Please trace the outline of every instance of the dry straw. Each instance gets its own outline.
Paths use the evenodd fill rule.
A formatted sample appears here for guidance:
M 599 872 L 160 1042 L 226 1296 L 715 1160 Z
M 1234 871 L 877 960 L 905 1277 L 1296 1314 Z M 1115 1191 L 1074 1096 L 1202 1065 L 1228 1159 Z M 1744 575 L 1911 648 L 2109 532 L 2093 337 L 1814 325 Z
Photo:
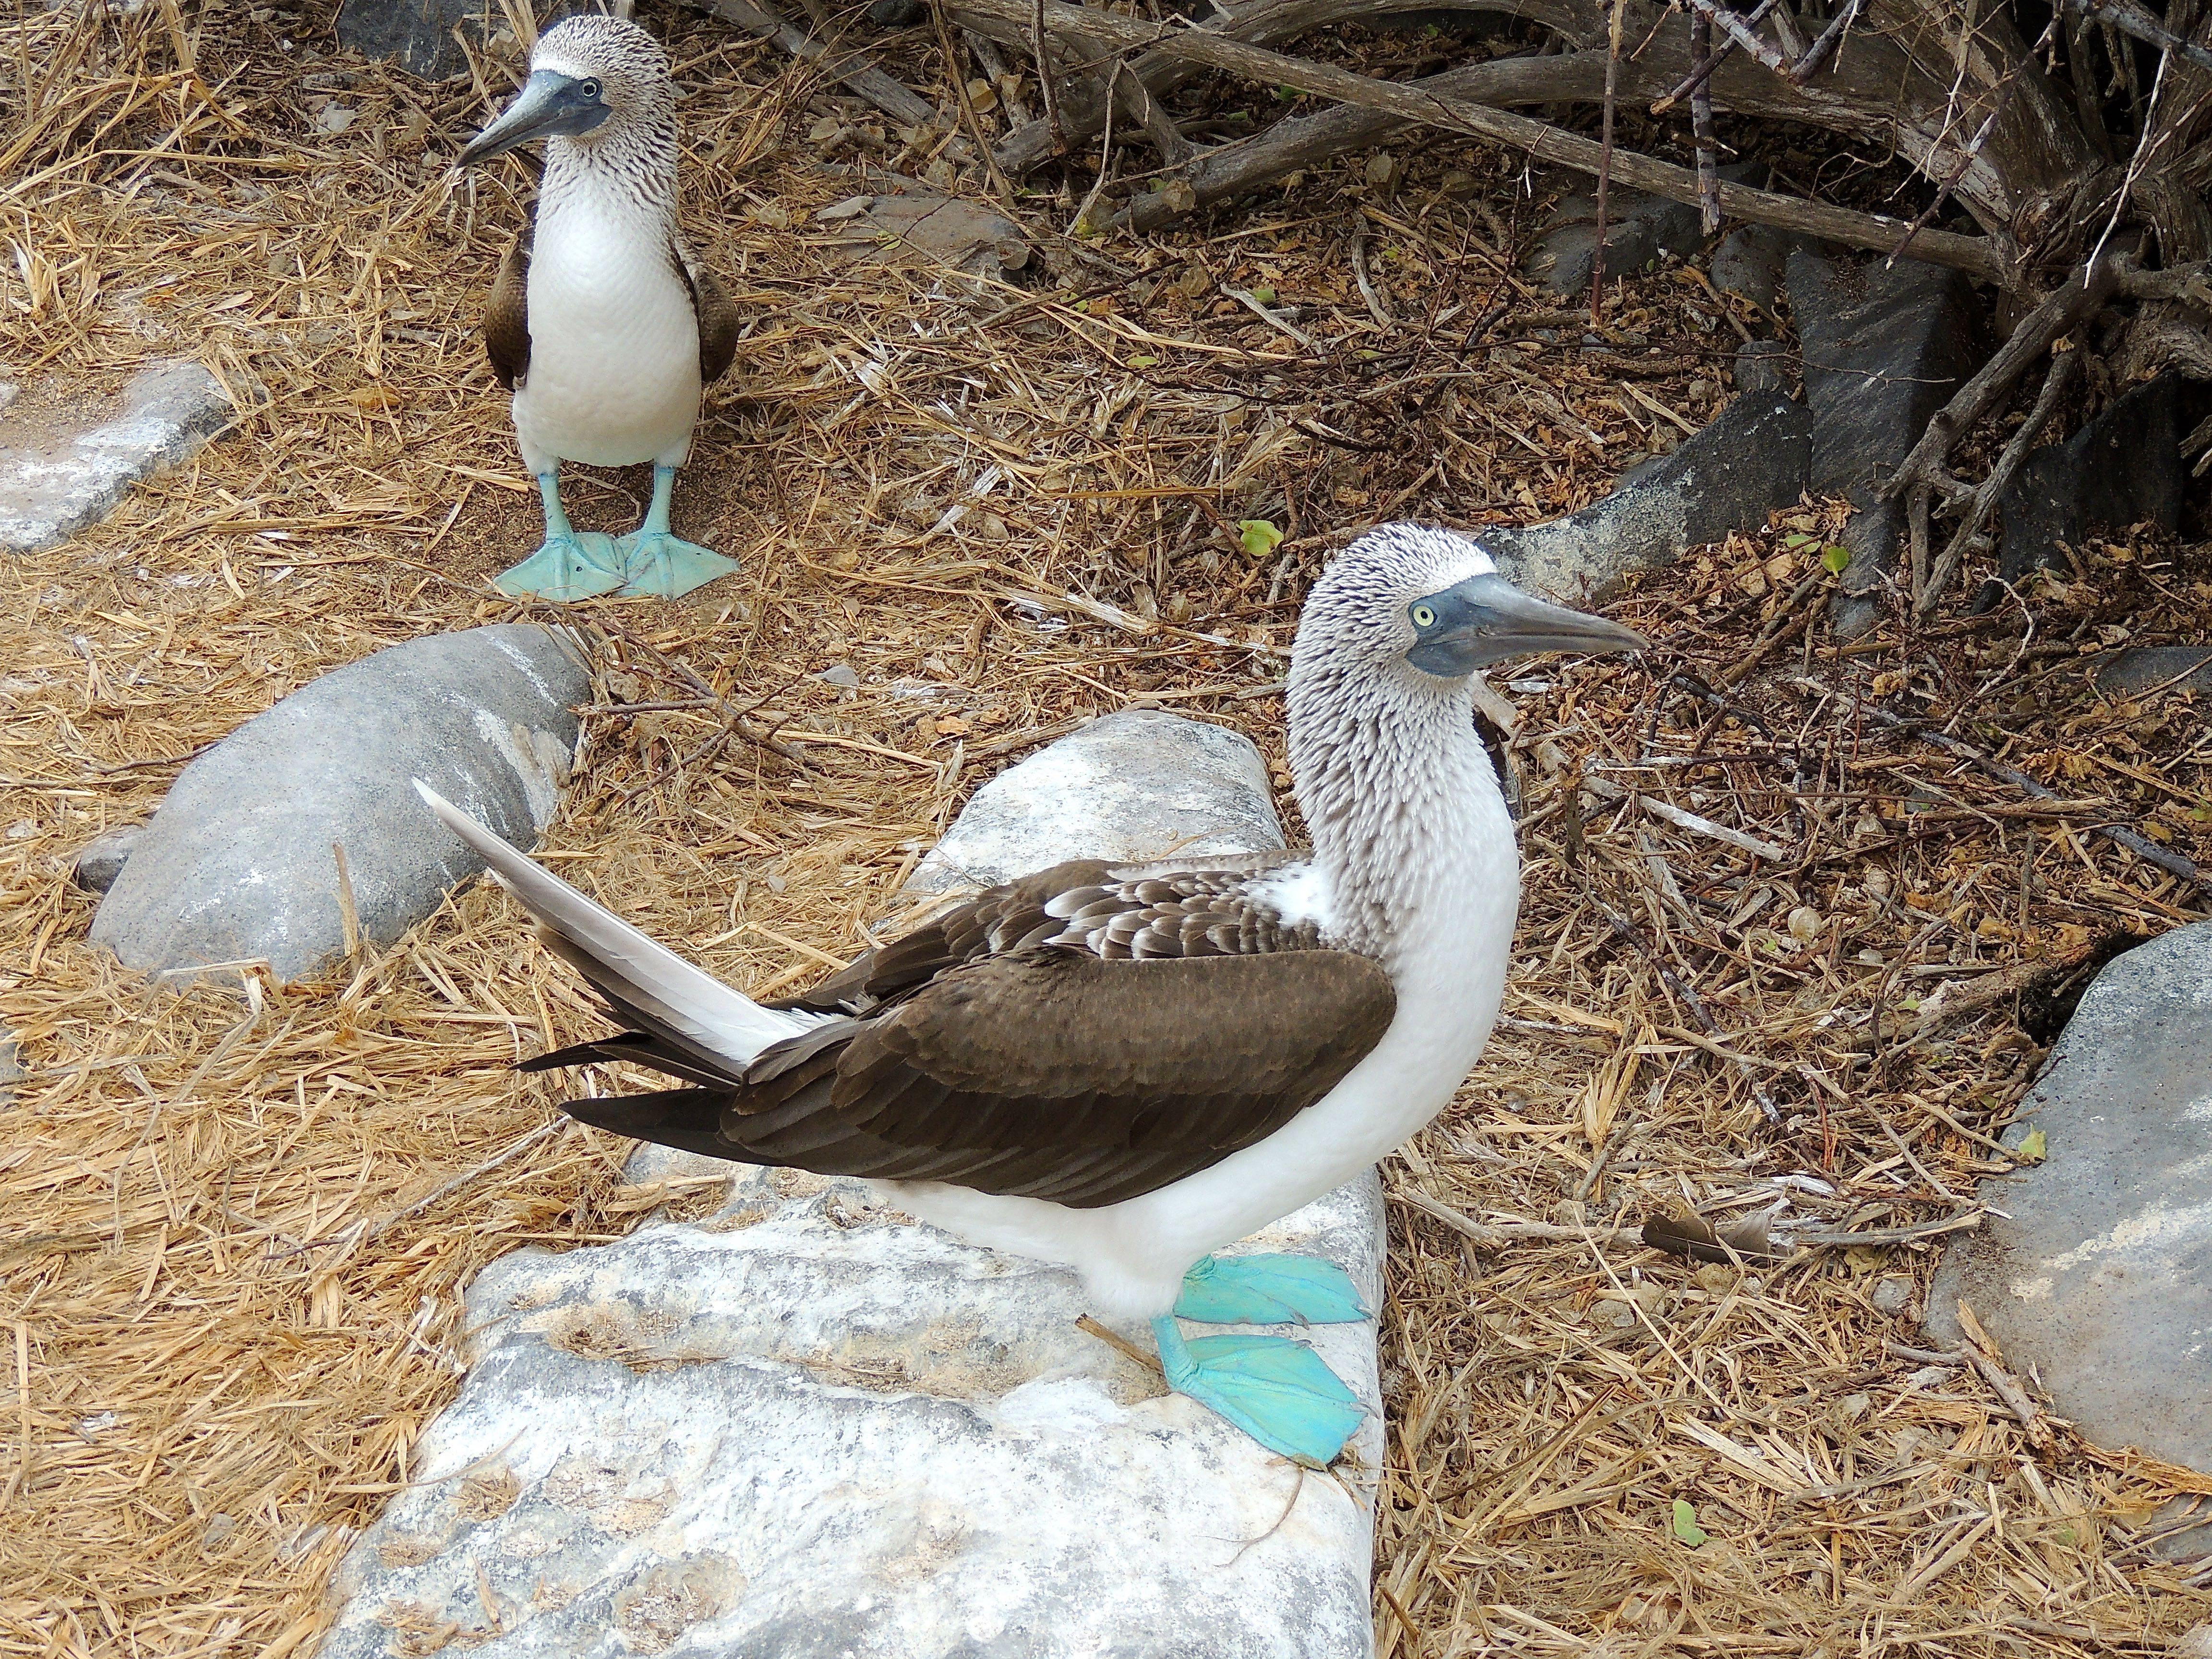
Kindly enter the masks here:
M 2023 651 L 2015 612 L 1836 651 L 1817 617 L 1824 509 L 1687 561 L 1619 608 L 1663 645 L 1644 662 L 1534 670 L 1513 696 L 1529 892 L 1507 1020 L 1462 1103 L 1385 1173 L 1395 1201 L 1385 1339 L 1392 1407 L 1376 1608 L 1385 1654 L 2153 1652 L 2208 1613 L 2202 1568 L 2161 1562 L 2142 1531 L 2184 1474 L 2079 1438 L 2004 1364 L 1912 1359 L 1917 1327 L 1875 1309 L 1886 1278 L 1925 1285 L 1928 1242 L 1737 1268 L 1647 1253 L 1632 1225 L 1691 1205 L 1723 1224 L 1782 1201 L 1825 1230 L 1911 1232 L 1964 1210 L 2041 1052 L 2051 965 L 2198 914 L 2203 897 L 2086 832 L 2116 812 L 2203 860 L 2206 753 L 2184 692 L 2100 706 L 2074 659 L 2095 641 L 2203 639 L 2212 601 L 2203 550 L 2112 543 L 2036 599 L 2045 620 Z M 500 894 L 471 890 L 397 943 L 368 943 L 316 985 L 161 992 L 83 943 L 94 902 L 68 879 L 76 848 L 151 811 L 180 763 L 315 675 L 390 642 L 514 614 L 483 582 L 536 538 L 535 511 L 470 326 L 526 176 L 447 177 L 455 143 L 513 81 L 511 45 L 441 89 L 328 54 L 328 15 L 161 0 L 124 15 L 71 2 L 5 24 L 0 323 L 27 411 L 103 399 L 149 357 L 198 356 L 252 408 L 235 432 L 73 544 L 0 567 L 0 1006 L 28 1073 L 0 1122 L 0 1653 L 278 1656 L 312 1649 L 336 1557 L 413 1470 L 411 1447 L 454 1390 L 459 1291 L 495 1255 L 613 1237 L 679 1194 L 623 1183 L 624 1145 L 565 1123 L 509 1062 L 596 1023 Z M 931 161 L 951 132 L 902 134 L 719 25 L 655 15 L 679 65 L 691 223 L 753 322 L 678 498 L 678 528 L 744 558 L 746 574 L 682 604 L 587 606 L 600 661 L 586 773 L 544 849 L 565 872 L 742 984 L 799 983 L 896 918 L 911 866 L 980 777 L 1088 715 L 1146 701 L 1246 730 L 1280 763 L 1279 681 L 1300 596 L 1331 548 L 1376 519 L 1532 520 L 1572 507 L 1721 401 L 1736 319 L 1683 271 L 1629 278 L 1601 343 L 1507 272 L 1533 212 L 1513 157 L 1432 147 L 1395 189 L 1331 172 L 1194 233 L 1091 246 L 1058 234 L 1079 193 L 1012 204 L 1042 252 L 1020 283 L 963 282 L 899 257 L 854 265 L 815 211 Z M 2039 805 L 1852 714 L 1857 699 L 1914 695 L 2057 791 Z M 951 112 L 939 34 L 922 29 L 887 64 Z M 585 523 L 631 522 L 644 480 L 623 473 L 571 490 Z M 1255 558 L 1237 526 L 1264 517 L 1288 539 Z M 978 82 L 959 120 L 989 125 L 999 90 Z

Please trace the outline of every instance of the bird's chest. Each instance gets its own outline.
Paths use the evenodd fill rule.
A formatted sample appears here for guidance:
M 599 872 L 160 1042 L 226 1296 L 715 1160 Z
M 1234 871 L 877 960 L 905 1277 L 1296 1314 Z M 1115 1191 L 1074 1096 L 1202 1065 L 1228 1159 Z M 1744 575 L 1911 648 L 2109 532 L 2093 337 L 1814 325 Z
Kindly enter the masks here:
M 697 325 L 690 292 L 667 252 L 665 231 L 576 212 L 540 216 L 526 288 L 531 359 L 518 412 L 556 440 L 557 452 L 574 459 L 622 464 L 657 454 L 672 432 L 687 432 L 696 414 L 700 389 Z

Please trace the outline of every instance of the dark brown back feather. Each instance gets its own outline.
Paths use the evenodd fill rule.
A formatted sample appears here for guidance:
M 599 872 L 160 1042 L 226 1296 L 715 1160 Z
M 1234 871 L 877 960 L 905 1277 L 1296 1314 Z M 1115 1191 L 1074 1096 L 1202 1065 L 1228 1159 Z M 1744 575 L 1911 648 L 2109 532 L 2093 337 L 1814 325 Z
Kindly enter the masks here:
M 526 290 L 528 270 L 534 236 L 535 202 L 528 209 L 524 227 L 515 235 L 501 263 L 483 315 L 482 333 L 492 368 L 501 386 L 510 392 L 526 375 L 532 349 L 528 324 Z
M 697 325 L 702 384 L 713 384 L 726 372 L 733 358 L 740 327 L 738 312 L 717 277 L 695 258 L 679 236 L 672 247 L 677 268 L 689 286 Z

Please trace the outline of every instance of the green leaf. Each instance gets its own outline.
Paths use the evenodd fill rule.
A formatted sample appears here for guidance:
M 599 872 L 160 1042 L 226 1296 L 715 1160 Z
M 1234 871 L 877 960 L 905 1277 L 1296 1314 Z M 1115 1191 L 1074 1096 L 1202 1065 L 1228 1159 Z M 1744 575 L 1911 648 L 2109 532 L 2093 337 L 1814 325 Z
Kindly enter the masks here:
M 1273 304 L 1277 298 L 1277 291 L 1270 286 L 1257 286 L 1251 290 L 1252 297 L 1263 306 Z
M 1284 532 L 1267 519 L 1240 520 L 1237 526 L 1242 547 L 1248 556 L 1256 559 L 1264 558 L 1284 540 Z
M 1820 562 L 1832 574 L 1841 575 L 1849 566 L 1852 556 L 1849 549 L 1840 544 L 1831 544 L 1822 551 Z
M 1149 355 L 1133 356 L 1128 361 L 1128 366 L 1133 368 L 1144 369 L 1156 367 L 1159 361 L 1157 356 Z
M 1672 1531 L 1675 1537 L 1692 1548 L 1698 1547 L 1709 1540 L 1709 1535 L 1698 1523 L 1694 1508 L 1689 1501 L 1678 1498 L 1672 1502 Z
M 1798 550 L 1816 544 L 1818 538 L 1803 532 L 1793 532 L 1784 538 L 1784 545 L 1787 550 Z
M 2022 1139 L 2017 1150 L 2017 1155 L 2021 1161 L 2036 1164 L 2045 1161 L 2047 1156 L 2047 1138 L 2045 1131 L 2039 1127 L 2030 1131 Z

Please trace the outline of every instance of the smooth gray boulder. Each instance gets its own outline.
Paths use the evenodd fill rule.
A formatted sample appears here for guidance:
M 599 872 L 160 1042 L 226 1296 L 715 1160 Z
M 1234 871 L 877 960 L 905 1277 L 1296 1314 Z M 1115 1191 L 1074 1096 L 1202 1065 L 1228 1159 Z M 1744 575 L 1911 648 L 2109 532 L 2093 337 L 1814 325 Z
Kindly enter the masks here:
M 1510 580 L 1571 602 L 1603 594 L 1632 572 L 1667 564 L 1688 548 L 1723 538 L 1732 530 L 1765 526 L 1769 512 L 1796 504 L 1804 489 L 1812 440 L 1811 419 L 1805 407 L 1778 392 L 1739 396 L 1712 422 L 1672 452 L 1629 470 L 1613 495 L 1569 517 L 1526 528 L 1486 526 L 1474 533 Z
M 0 424 L 0 551 L 27 552 L 54 545 L 109 514 L 134 483 L 186 459 L 234 418 L 233 404 L 212 374 L 198 362 L 176 362 L 146 369 L 129 381 L 115 417 L 87 427 L 49 415 L 33 420 L 16 416 Z
M 1880 500 L 1878 494 L 1924 430 L 1929 419 L 1978 367 L 1984 355 L 1969 282 L 1961 273 L 1908 259 L 1887 269 L 1880 258 L 1861 263 L 1835 260 L 1801 247 L 1789 256 L 1787 280 L 1814 431 L 1808 486 L 1814 494 L 1843 495 L 1857 507 L 1840 539 L 1853 556 L 1842 577 L 1833 616 L 1839 636 L 1855 639 L 1874 626 L 1881 613 L 1879 599 L 1906 530 L 1903 507 Z
M 1280 847 L 1284 835 L 1271 799 L 1267 765 L 1249 739 L 1223 727 L 1159 711 L 1132 709 L 1102 716 L 991 779 L 976 791 L 948 833 L 921 861 L 908 885 L 918 891 L 945 891 L 988 885 L 1071 859 L 1097 856 L 1125 861 Z
M 89 935 L 130 966 L 182 979 L 214 966 L 264 961 L 281 981 L 313 975 L 343 954 L 344 930 L 334 843 L 344 847 L 360 931 L 368 944 L 386 944 L 435 909 L 446 892 L 483 866 L 424 809 L 410 781 L 418 775 L 511 841 L 527 847 L 551 818 L 574 758 L 580 726 L 574 708 L 589 699 L 589 670 L 572 641 L 536 624 L 499 624 L 405 641 L 323 676 L 257 717 L 182 771 L 100 904 Z
M 485 1658 L 775 1656 L 781 1659 L 1355 1659 L 1372 1652 L 1369 1580 L 1376 1482 L 1383 1448 L 1373 1322 L 1300 1333 L 1376 1412 L 1329 1476 L 1302 1472 L 1161 1383 L 1153 1370 L 1076 1327 L 1087 1307 L 1074 1274 L 968 1245 L 886 1209 L 866 1184 L 643 1150 L 629 1178 L 733 1171 L 719 1210 L 700 1221 L 649 1223 L 622 1242 L 556 1254 L 526 1249 L 487 1267 L 467 1291 L 468 1382 L 418 1444 L 409 1486 L 352 1549 L 335 1582 L 341 1605 L 322 1659 L 378 1659 L 439 1634 Z M 1219 848 L 1279 845 L 1259 755 L 1243 738 L 1171 715 L 1103 720 L 1012 770 L 1060 778 L 1054 793 L 1026 793 L 1026 840 L 987 785 L 945 840 L 967 877 L 981 880 L 1075 855 L 1163 851 L 1158 836 L 1195 812 Z M 1378 1307 L 1385 1235 L 1379 1183 L 1371 1172 L 1236 1248 L 1316 1252 L 1340 1262 Z M 1136 779 L 1101 767 L 1101 753 L 1149 761 Z M 1153 1348 L 1141 1323 L 1115 1325 L 1142 1353 Z
M 1956 1306 L 1964 1298 L 2015 1371 L 2033 1371 L 2061 1413 L 2100 1446 L 2136 1446 L 2160 1458 L 2212 1474 L 2212 922 L 2183 927 L 2114 959 L 2097 975 L 2003 1139 L 2015 1148 L 2033 1130 L 2045 1135 L 2046 1162 L 2008 1178 L 1984 1182 L 1981 1195 L 1998 1213 L 1948 1251 L 1929 1294 L 1928 1328 L 1943 1340 L 1961 1340 Z M 2193 1548 L 2212 1545 L 2212 1530 L 2197 1529 Z
M 72 866 L 72 878 L 77 886 L 84 890 L 105 894 L 111 890 L 140 842 L 144 838 L 147 825 L 125 825 L 100 835 L 81 848 Z

